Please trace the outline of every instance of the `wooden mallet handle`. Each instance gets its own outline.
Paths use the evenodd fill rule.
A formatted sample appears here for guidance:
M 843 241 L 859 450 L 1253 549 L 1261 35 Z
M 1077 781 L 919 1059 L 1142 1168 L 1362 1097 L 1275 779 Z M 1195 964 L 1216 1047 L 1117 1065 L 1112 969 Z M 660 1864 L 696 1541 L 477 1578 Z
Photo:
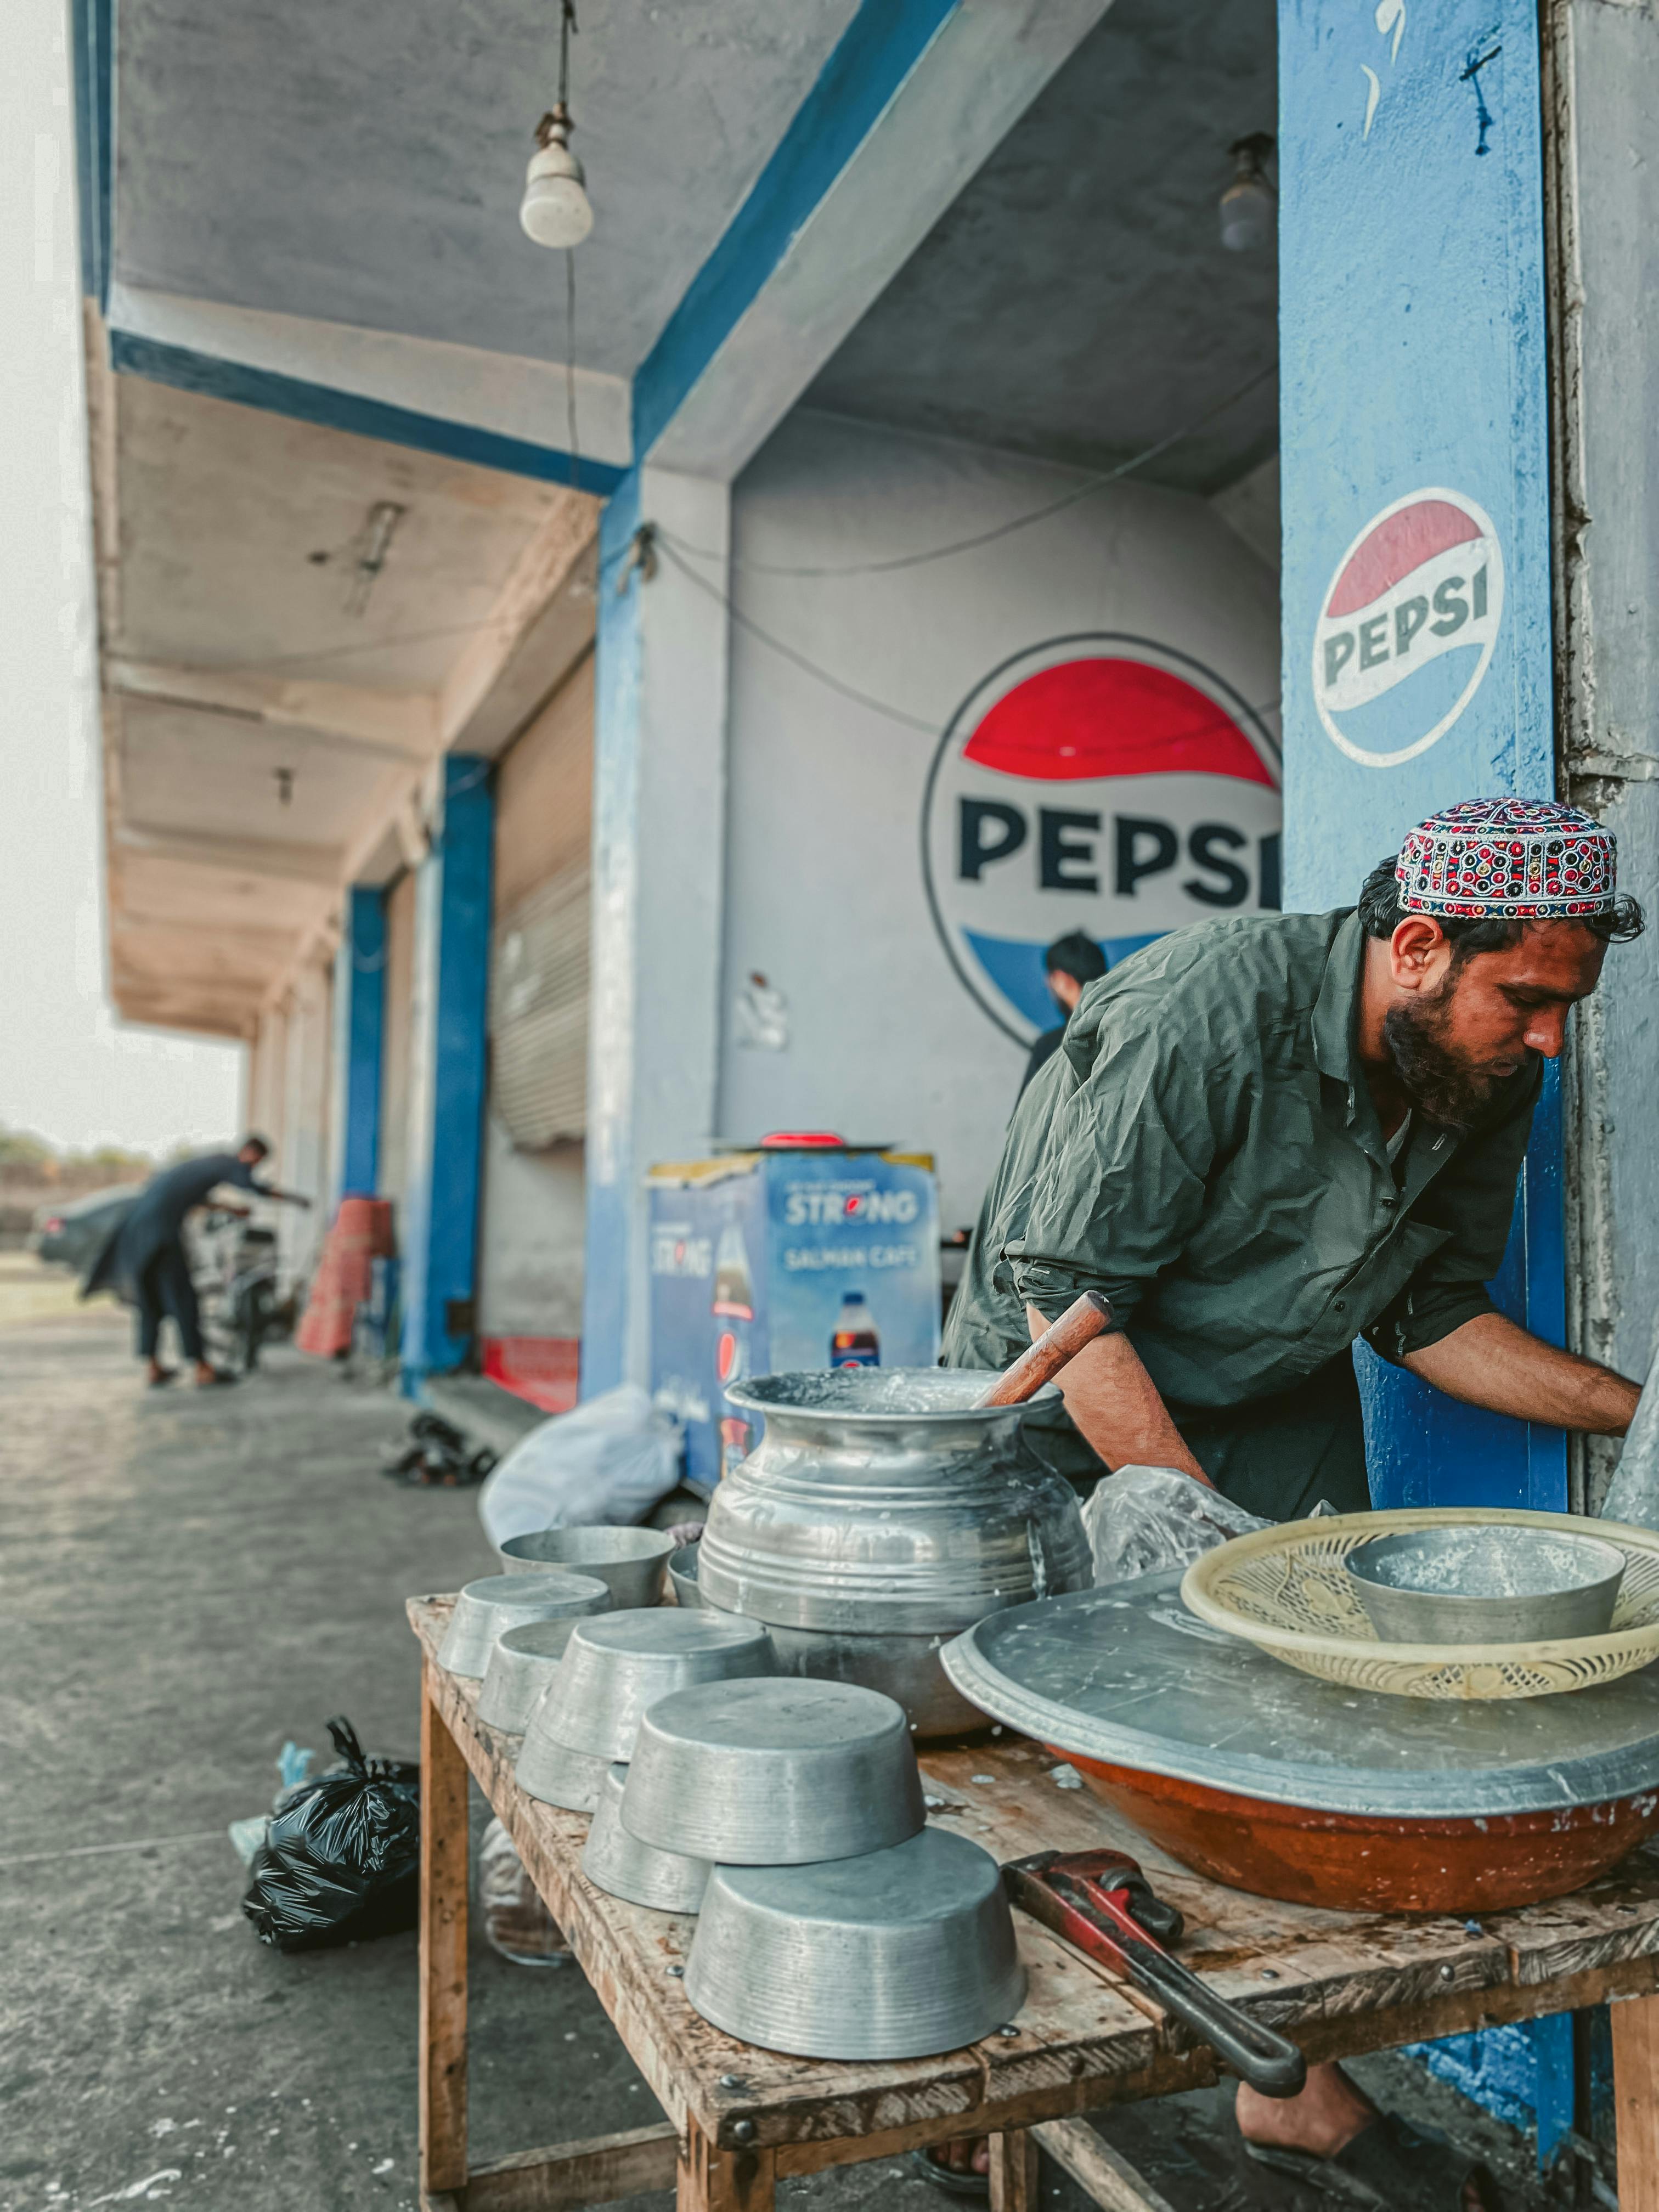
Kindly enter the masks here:
M 1100 1292 L 1085 1291 L 994 1382 L 976 1402 L 981 1407 L 1016 1405 L 1030 1399 L 1079 1352 L 1112 1323 L 1112 1310 L 1109 1301 Z

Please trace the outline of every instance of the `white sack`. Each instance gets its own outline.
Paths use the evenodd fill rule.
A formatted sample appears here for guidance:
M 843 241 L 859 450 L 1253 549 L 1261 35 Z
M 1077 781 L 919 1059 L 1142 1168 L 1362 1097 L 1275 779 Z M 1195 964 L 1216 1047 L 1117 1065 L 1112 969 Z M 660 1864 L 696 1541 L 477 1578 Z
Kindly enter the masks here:
M 479 1493 L 479 1514 L 489 1541 L 498 1545 L 514 1536 L 555 1527 L 635 1524 L 678 1485 L 682 1442 L 678 1424 L 654 1408 L 644 1388 L 629 1382 L 540 1424 L 514 1446 L 483 1484 Z

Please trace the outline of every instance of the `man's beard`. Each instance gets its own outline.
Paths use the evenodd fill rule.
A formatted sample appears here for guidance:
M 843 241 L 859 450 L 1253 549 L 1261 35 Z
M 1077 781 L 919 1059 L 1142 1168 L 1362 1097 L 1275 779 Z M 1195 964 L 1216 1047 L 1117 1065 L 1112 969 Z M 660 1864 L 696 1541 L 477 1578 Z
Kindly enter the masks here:
M 1454 991 L 1449 978 L 1432 996 L 1403 1000 L 1389 1008 L 1383 1018 L 1382 1037 L 1402 1085 L 1429 1120 L 1462 1137 L 1480 1121 L 1508 1079 L 1475 1067 L 1451 1045 Z

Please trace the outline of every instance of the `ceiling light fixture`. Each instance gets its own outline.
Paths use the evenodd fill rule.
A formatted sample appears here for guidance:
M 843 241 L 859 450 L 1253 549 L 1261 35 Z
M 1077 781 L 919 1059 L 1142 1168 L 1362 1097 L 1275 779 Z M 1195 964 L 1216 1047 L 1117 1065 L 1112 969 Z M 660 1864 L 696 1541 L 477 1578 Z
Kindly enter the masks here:
M 385 565 L 395 532 L 406 511 L 400 503 L 383 500 L 372 506 L 358 538 L 345 606 L 347 615 L 358 618 L 366 611 L 373 588 Z
M 577 29 L 574 0 L 561 0 L 560 59 L 558 97 L 552 109 L 541 118 L 536 131 L 538 149 L 530 161 L 520 215 L 522 228 L 535 243 L 550 249 L 572 249 L 587 237 L 594 221 L 581 162 L 569 149 L 568 141 L 573 126 L 568 108 L 569 40 Z
M 1234 143 L 1228 149 L 1235 163 L 1233 176 L 1219 198 L 1220 233 L 1223 246 L 1233 252 L 1254 252 L 1268 245 L 1273 238 L 1276 218 L 1276 194 L 1262 165 L 1274 151 L 1275 141 L 1271 135 L 1255 131 Z

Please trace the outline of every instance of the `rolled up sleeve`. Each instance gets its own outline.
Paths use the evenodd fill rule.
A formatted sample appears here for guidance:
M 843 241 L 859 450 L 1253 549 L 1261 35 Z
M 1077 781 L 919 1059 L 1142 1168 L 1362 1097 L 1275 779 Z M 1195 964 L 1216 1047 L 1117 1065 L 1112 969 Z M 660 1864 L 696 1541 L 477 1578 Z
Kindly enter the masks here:
M 1171 1050 L 1167 1030 L 1161 1046 L 1155 1021 L 1143 1027 L 1121 1017 L 1115 1027 L 1131 1034 L 1103 1049 L 1071 1096 L 1057 1109 L 1054 1136 L 1036 1175 L 1022 1236 L 1001 1248 L 1017 1296 L 1052 1321 L 1085 1290 L 1100 1291 L 1110 1300 L 1118 1325 L 1127 1324 L 1162 1272 L 1177 1260 L 1203 1213 L 1206 1178 L 1218 1147 L 1216 1121 L 1230 1085 L 1213 1066 L 1203 1071 L 1200 1056 Z
M 1362 1334 L 1378 1355 L 1397 1365 L 1482 1314 L 1498 1310 L 1487 1287 L 1502 1266 L 1515 1208 L 1517 1178 L 1522 1166 L 1541 1082 L 1540 1070 L 1511 1113 L 1462 1145 L 1457 1157 L 1429 1188 L 1413 1217 L 1450 1232 L 1446 1240 L 1414 1273 L 1405 1289 Z

